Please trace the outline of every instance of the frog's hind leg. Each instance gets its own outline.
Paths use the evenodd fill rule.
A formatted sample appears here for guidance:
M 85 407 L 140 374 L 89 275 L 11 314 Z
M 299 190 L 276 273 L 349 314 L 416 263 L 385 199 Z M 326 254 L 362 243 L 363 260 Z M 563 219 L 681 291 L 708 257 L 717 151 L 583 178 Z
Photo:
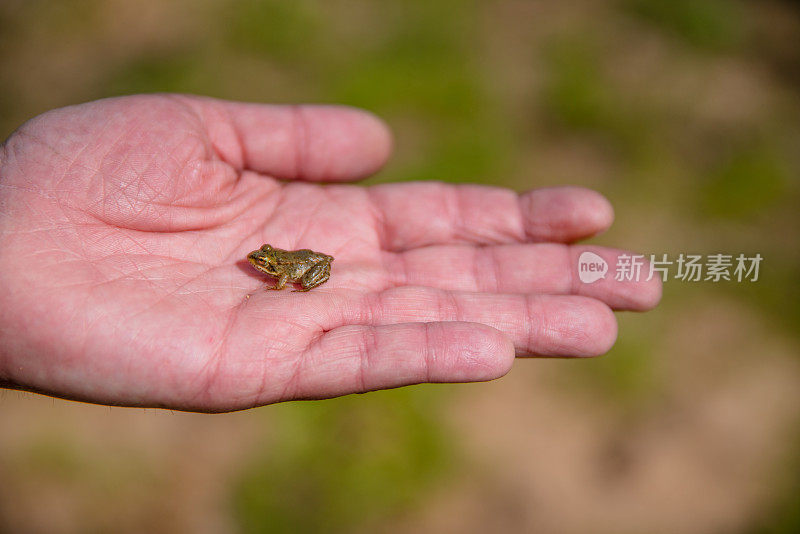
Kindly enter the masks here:
M 306 272 L 301 279 L 301 283 L 302 289 L 294 291 L 307 291 L 322 284 L 328 280 L 330 276 L 330 263 L 326 262 L 315 265 Z

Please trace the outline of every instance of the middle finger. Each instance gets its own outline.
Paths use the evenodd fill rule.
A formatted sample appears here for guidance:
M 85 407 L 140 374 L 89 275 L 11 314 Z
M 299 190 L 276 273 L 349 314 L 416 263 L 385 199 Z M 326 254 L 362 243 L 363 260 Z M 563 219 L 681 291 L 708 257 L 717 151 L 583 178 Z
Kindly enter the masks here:
M 533 293 L 582 295 L 598 299 L 614 309 L 643 311 L 653 308 L 661 298 L 661 282 L 658 276 L 649 277 L 649 263 L 643 259 L 638 277 L 616 276 L 615 267 L 622 255 L 633 256 L 632 252 L 602 247 L 546 243 L 548 244 L 521 244 L 486 246 L 481 247 L 461 245 L 423 247 L 397 253 L 384 252 L 384 263 L 392 285 L 406 285 L 425 286 L 448 290 L 499 293 Z M 582 282 L 579 273 L 579 258 L 583 252 L 592 252 L 606 262 L 608 270 L 603 277 L 591 282 Z

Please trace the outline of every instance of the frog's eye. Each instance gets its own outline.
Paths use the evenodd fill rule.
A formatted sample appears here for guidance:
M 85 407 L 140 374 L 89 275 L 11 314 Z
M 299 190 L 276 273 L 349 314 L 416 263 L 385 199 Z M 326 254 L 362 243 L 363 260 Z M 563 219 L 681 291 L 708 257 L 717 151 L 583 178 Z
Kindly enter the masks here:
M 267 244 L 264 244 L 261 248 L 260 250 L 264 252 L 268 252 L 272 251 L 272 249 L 271 245 Z

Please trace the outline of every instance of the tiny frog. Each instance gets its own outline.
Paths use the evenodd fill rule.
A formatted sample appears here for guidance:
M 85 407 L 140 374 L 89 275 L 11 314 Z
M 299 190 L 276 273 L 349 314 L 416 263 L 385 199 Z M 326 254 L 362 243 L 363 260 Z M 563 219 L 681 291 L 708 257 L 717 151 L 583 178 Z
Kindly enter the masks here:
M 329 280 L 331 263 L 335 259 L 331 256 L 306 249 L 291 251 L 275 248 L 268 244 L 264 244 L 261 248 L 248 254 L 247 258 L 250 264 L 257 270 L 278 278 L 276 285 L 266 289 L 280 290 L 284 288 L 287 281 L 298 282 L 302 285 L 302 289 L 295 291 L 307 291 Z

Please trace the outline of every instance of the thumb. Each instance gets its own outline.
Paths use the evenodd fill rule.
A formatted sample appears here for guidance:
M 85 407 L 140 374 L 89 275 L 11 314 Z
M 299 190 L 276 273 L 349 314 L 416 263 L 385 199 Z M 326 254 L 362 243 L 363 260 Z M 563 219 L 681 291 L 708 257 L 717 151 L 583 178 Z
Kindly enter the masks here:
M 314 181 L 347 181 L 360 179 L 372 174 L 382 167 L 391 153 L 392 139 L 389 129 L 380 119 L 368 112 L 344 106 L 316 105 L 273 105 L 233 102 L 200 97 L 188 96 L 187 100 L 203 117 L 211 141 L 222 158 L 238 169 L 246 169 L 283 179 L 296 179 Z

